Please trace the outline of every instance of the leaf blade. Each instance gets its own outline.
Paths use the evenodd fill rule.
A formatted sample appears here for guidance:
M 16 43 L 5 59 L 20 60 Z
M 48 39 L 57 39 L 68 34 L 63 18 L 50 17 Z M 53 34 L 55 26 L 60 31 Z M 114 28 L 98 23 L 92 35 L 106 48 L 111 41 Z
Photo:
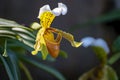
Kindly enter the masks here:
M 53 75 L 60 80 L 65 80 L 65 79 L 61 73 L 60 73 L 56 70 L 47 66 L 47 65 L 42 64 L 28 57 L 22 56 L 21 55 L 21 59 L 26 62 L 35 66 L 43 70 L 48 72 L 49 73 Z M 19 56 L 20 58 L 20 55 Z
M 7 73 L 8 75 L 10 80 L 15 80 L 10 68 L 10 67 L 7 63 L 5 59 L 1 56 L 1 55 L 0 53 L 0 58 L 4 65 Z

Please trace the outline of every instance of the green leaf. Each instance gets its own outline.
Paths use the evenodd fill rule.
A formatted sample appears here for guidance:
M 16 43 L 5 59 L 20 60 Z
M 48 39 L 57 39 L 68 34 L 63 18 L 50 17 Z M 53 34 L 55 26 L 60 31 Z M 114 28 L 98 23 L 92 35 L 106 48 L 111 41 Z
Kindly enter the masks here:
M 19 60 L 19 64 L 21 68 L 22 69 L 23 69 L 25 73 L 28 78 L 28 80 L 33 80 L 31 75 L 29 71 L 25 65 L 20 61 Z
M 118 80 L 118 79 L 116 72 L 111 68 L 113 67 L 107 66 L 107 74 L 108 80 Z
M 35 40 L 35 35 L 33 34 L 33 30 L 24 26 L 20 25 L 19 24 L 15 22 L 10 20 L 2 19 L 0 17 L 0 37 L 3 38 L 9 38 L 16 39 L 28 46 L 32 48 L 33 48 Z
M 5 30 L 0 30 L 0 34 L 8 34 L 15 35 L 15 33 L 11 31 Z
M 20 46 L 20 45 L 17 44 L 17 46 L 8 46 L 10 50 L 14 51 L 17 55 L 17 53 L 20 54 L 25 54 L 26 53 L 26 49 L 25 48 Z
M 9 52 L 9 56 L 12 68 L 11 70 L 12 70 L 15 80 L 21 80 L 20 75 L 20 69 L 19 71 L 17 56 L 16 58 L 15 54 L 13 54 L 10 50 Z
M 112 65 L 113 64 L 119 59 L 120 59 L 120 51 L 119 53 L 115 53 L 108 61 L 108 63 Z
M 25 39 L 26 40 L 33 42 L 35 41 L 35 38 L 31 38 L 31 37 L 25 34 L 21 33 L 17 33 L 18 35 L 19 36 Z
M 18 26 L 14 26 L 17 27 L 17 28 L 13 28 L 14 29 L 8 30 L 7 28 L 5 29 L 5 28 L 0 28 L 0 37 L 6 37 L 7 38 L 17 39 L 25 44 L 31 47 L 33 47 L 33 43 L 35 39 L 35 36 L 30 31 L 28 31 L 28 29 L 26 31 L 24 27 L 21 28 L 21 26 L 18 31 Z M 4 27 L 7 27 L 4 25 Z M 3 26 L 0 26 L 0 27 L 3 27 Z M 28 41 L 31 41 L 31 42 Z M 14 30 L 12 31 L 12 30 Z M 31 36 L 33 36 L 31 37 Z M 9 21 L 8 21 L 9 22 Z M 5 23 L 5 22 L 4 23 Z M 14 22 L 13 22 L 14 23 Z M 12 23 L 11 24 L 12 24 Z M 23 28 L 23 29 L 22 28 Z M 27 33 L 27 34 L 26 33 Z M 32 43 L 31 42 L 32 42 Z
M 5 60 L 3 56 L 2 57 L 0 53 L 0 58 L 4 65 L 7 73 L 9 77 L 10 80 L 15 80 L 12 72 L 11 71 L 10 64 L 9 66 L 6 60 Z
M 28 78 L 28 80 L 33 80 L 31 75 L 29 71 L 25 65 L 21 62 L 19 60 L 19 64 L 21 68 L 22 69 L 23 69 L 25 73 Z
M 85 73 L 81 76 L 80 76 L 79 80 L 118 80 L 118 78 L 115 71 L 109 66 L 105 65 L 107 66 L 102 67 L 98 66 L 89 71 Z
M 9 40 L 8 45 L 8 47 L 11 47 L 9 48 L 15 51 L 18 50 L 19 52 L 18 48 L 19 49 L 21 50 L 24 49 L 22 52 L 20 51 L 22 53 L 26 52 L 24 50 L 27 50 L 30 52 L 34 49 L 33 48 L 28 46 L 28 45 L 25 44 L 19 41 L 9 39 L 8 42 Z M 14 50 L 15 48 L 16 50 Z M 17 48 L 17 49 L 16 49 L 16 48 Z
M 18 24 L 14 21 L 9 20 L 1 18 L 0 19 L 0 25 L 16 25 L 14 26 L 18 25 L 20 24 Z
M 34 47 L 34 45 L 31 41 L 27 40 L 26 40 L 20 36 L 17 36 L 17 40 L 18 40 L 28 46 L 32 48 Z
M 112 46 L 112 51 L 115 52 L 115 53 L 120 52 L 120 35 L 114 42 Z
M 13 32 L 9 30 L 5 29 L 6 30 L 0 29 L 0 37 L 2 37 L 6 38 L 4 37 L 9 38 L 16 39 L 16 34 Z
M 16 39 L 16 37 L 12 35 L 6 34 L 0 34 L 0 38 L 7 38 Z
M 14 31 L 18 33 L 23 33 L 28 35 L 33 38 L 34 38 L 36 37 L 32 34 L 34 33 L 23 28 L 21 28 L 15 27 L 17 28 L 12 28 L 12 31 Z
M 68 56 L 66 52 L 62 50 L 60 50 L 59 55 L 60 56 L 62 56 L 64 58 L 68 58 Z
M 20 25 L 14 21 L 9 20 L 1 18 L 0 19 L 0 28 L 1 26 L 8 27 L 14 27 L 21 28 L 25 29 L 29 31 L 33 31 L 33 30 L 24 26 Z
M 16 34 L 17 36 L 18 33 L 21 34 L 27 35 L 31 37 L 31 38 L 35 38 L 35 34 L 34 36 L 33 31 L 30 31 L 28 30 L 29 28 L 26 29 L 25 27 L 20 27 L 16 26 L 12 27 L 13 26 L 0 25 L 0 33 L 3 33 L 15 35 Z
M 28 46 L 32 48 L 34 47 L 34 44 L 24 39 L 20 38 L 20 41 L 27 45 Z
M 26 62 L 35 66 L 51 74 L 57 78 L 59 79 L 57 80 L 65 80 L 65 79 L 61 73 L 60 73 L 56 70 L 50 67 L 47 66 L 49 65 L 42 64 L 34 60 L 29 57 L 21 55 L 18 55 L 22 61 Z

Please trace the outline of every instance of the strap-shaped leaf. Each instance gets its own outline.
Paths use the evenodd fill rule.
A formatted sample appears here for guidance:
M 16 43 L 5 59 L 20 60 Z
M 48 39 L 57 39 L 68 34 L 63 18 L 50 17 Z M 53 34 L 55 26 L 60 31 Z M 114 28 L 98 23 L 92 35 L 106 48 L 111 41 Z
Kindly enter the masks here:
M 106 69 L 107 73 L 107 75 L 106 75 L 108 78 L 108 80 L 118 80 L 118 77 L 115 71 L 112 67 L 108 66 L 106 66 L 107 71 Z
M 17 57 L 14 55 L 15 54 L 11 52 L 13 51 L 9 51 L 9 55 L 8 53 L 9 57 L 11 64 L 10 64 L 12 68 L 11 70 L 12 70 L 14 77 L 15 80 L 21 80 L 20 75 L 20 73 L 18 63 Z
M 33 42 L 35 41 L 34 38 L 32 38 L 29 36 L 25 34 L 21 33 L 17 33 L 18 35 L 26 40 Z
M 15 35 L 15 33 L 11 31 L 7 30 L 0 30 L 0 34 L 8 34 Z
M 108 61 L 108 63 L 112 65 L 113 64 L 118 60 L 120 59 L 120 51 L 119 53 L 115 53 Z
M 16 39 L 31 47 L 33 48 L 34 39 L 35 37 L 32 31 L 32 29 L 22 26 L 13 21 L 8 20 L 4 19 L 1 19 L 0 17 L 0 37 L 5 38 L 9 38 Z
M 24 39 L 24 38 L 18 36 L 18 40 L 28 46 L 32 48 L 34 47 L 34 44 L 29 41 Z
M 24 26 L 19 24 L 14 21 L 9 20 L 0 18 L 0 27 L 4 26 L 5 27 L 14 27 L 21 28 L 25 29 L 29 31 L 33 31 L 33 30 Z
M 29 37 L 31 37 L 34 39 L 35 37 L 30 31 L 20 28 L 15 28 L 9 27 L 11 28 L 3 26 L 1 27 L 0 25 L 0 34 L 6 34 L 17 35 L 19 32 L 19 34 L 23 34 Z M 17 27 L 17 26 L 16 25 L 16 27 Z M 30 39 L 31 38 L 29 38 L 29 39 Z
M 83 74 L 79 79 L 80 80 L 118 80 L 118 78 L 115 71 L 109 66 L 106 65 L 103 67 L 98 66 Z
M 34 32 L 33 31 L 32 29 L 21 25 L 17 26 L 10 25 L 12 26 L 8 25 L 0 25 L 0 28 L 7 28 L 5 29 L 10 28 L 20 28 L 26 30 L 30 32 Z
M 12 31 L 14 31 L 26 34 L 30 36 L 31 37 L 35 38 L 35 36 L 29 31 L 25 29 L 21 28 L 12 28 Z
M 43 64 L 41 64 L 41 63 L 36 61 L 29 57 L 21 55 L 20 53 L 18 56 L 18 58 L 19 56 L 21 60 L 28 63 L 33 65 L 51 74 L 57 78 L 59 79 L 57 80 L 66 80 L 62 74 L 55 69 L 52 68 L 47 65 Z
M 17 39 L 16 38 L 16 37 L 12 35 L 4 34 L 0 34 L 0 37 L 5 38 Z
M 18 25 L 20 24 L 18 24 L 14 21 L 9 20 L 1 18 L 0 19 L 0 25 L 10 25 L 8 26 L 12 25 L 16 25 L 14 26 Z
M 1 54 L 0 53 L 0 58 L 4 65 L 7 73 L 8 75 L 10 80 L 15 80 L 13 74 L 11 70 L 10 65 L 9 66 L 7 62 Z
M 28 78 L 28 80 L 33 80 L 29 70 L 27 68 L 20 60 L 19 62 L 20 68 L 24 70 L 25 73 Z

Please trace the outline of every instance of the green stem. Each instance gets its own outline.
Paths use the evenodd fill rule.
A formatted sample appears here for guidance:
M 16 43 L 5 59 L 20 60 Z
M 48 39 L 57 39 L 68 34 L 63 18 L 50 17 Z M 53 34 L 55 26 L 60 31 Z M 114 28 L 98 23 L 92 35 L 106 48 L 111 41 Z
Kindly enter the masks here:
M 6 51 L 7 47 L 7 40 L 5 40 L 4 49 L 3 57 L 4 55 L 4 57 L 8 57 L 7 50 Z
M 29 80 L 33 80 L 29 71 L 24 64 L 20 61 L 19 60 L 19 64 L 21 68 L 22 69 L 23 69 L 28 79 Z

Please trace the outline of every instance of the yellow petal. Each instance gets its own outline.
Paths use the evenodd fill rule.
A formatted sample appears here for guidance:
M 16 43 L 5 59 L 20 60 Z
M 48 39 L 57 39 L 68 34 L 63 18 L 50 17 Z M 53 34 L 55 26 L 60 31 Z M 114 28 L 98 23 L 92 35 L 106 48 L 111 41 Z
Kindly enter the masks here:
M 59 33 L 66 39 L 70 42 L 73 47 L 78 47 L 83 43 L 81 42 L 76 42 L 74 39 L 73 35 L 69 33 L 67 33 L 61 30 L 53 28 L 49 28 L 53 31 Z
M 33 52 L 32 50 L 32 55 L 35 55 L 39 52 L 35 50 Z
M 78 47 L 83 43 L 81 42 L 71 41 L 72 46 L 74 47 Z
M 48 54 L 48 52 L 47 47 L 43 44 L 41 44 L 41 49 L 34 49 L 36 50 L 32 51 L 32 55 L 35 55 L 39 52 L 37 51 L 41 51 L 42 57 L 44 60 L 45 60 Z
M 40 22 L 41 26 L 45 28 L 49 28 L 51 24 L 55 17 L 55 16 L 52 12 L 48 11 L 44 12 L 43 12 L 40 17 Z
M 41 28 L 41 25 L 38 23 L 37 22 L 33 22 L 31 26 L 32 29 L 37 30 Z
M 46 46 L 47 45 L 41 44 L 41 48 L 42 58 L 45 60 L 46 59 L 48 54 L 48 50 Z
M 36 41 L 40 39 L 42 35 L 43 37 L 44 34 L 46 29 L 45 28 L 41 28 L 38 32 L 36 37 Z
M 36 55 L 40 49 L 40 43 L 37 41 L 34 46 L 34 49 L 36 50 L 32 51 L 32 55 Z
M 36 39 L 36 44 L 35 42 L 34 49 L 36 50 L 32 51 L 33 56 L 34 54 L 35 56 L 38 52 L 39 51 L 43 48 L 42 47 L 41 45 L 45 45 L 46 47 L 46 44 L 43 36 L 45 31 L 45 30 L 46 29 L 42 28 L 38 31 Z

